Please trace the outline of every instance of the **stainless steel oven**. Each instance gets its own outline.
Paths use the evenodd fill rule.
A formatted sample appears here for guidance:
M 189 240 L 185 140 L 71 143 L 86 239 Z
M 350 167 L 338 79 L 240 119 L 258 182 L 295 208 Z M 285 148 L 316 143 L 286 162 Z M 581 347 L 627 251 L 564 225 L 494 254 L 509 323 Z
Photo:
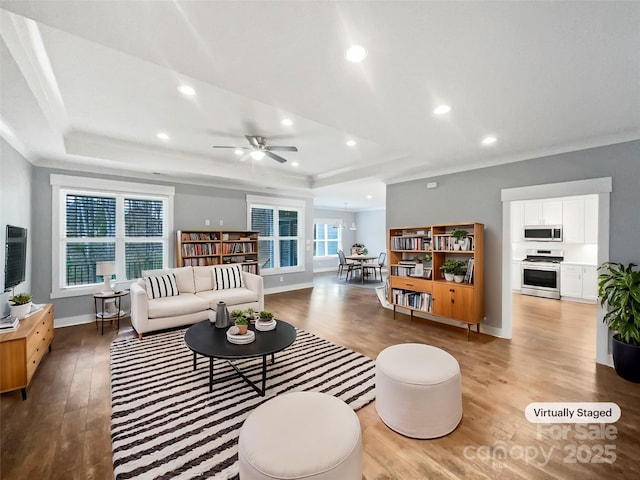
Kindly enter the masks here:
M 560 263 L 563 259 L 563 250 L 527 250 L 527 257 L 521 261 L 522 286 L 521 291 L 523 294 L 555 299 L 560 299 Z

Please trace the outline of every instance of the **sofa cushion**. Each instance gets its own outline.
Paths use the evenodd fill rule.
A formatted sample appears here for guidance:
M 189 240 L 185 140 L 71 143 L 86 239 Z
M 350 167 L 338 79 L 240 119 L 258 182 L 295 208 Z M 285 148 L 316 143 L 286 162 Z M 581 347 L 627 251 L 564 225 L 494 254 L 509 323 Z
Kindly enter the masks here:
M 147 270 L 142 270 L 142 277 L 146 277 L 163 275 L 171 273 L 175 274 L 177 287 L 180 293 L 195 293 L 193 268 L 191 266 L 182 267 L 169 269 Z
M 217 290 L 240 288 L 244 286 L 242 271 L 240 265 L 233 265 L 235 266 L 223 267 L 217 267 L 213 268 L 212 272 L 214 285 L 214 289 Z
M 169 274 L 149 277 L 145 277 L 145 286 L 148 298 L 151 299 L 155 299 L 165 297 L 177 296 L 179 293 L 176 283 L 176 279 L 175 274 L 171 273 Z
M 194 266 L 193 269 L 194 289 L 194 293 L 205 291 L 214 290 L 214 284 L 212 274 L 213 266 Z
M 205 311 L 209 308 L 209 302 L 205 299 L 194 294 L 190 294 L 186 293 L 171 297 L 166 297 L 158 298 L 148 302 L 148 318 L 160 318 L 183 315 Z
M 245 303 L 259 302 L 257 291 L 255 292 L 244 287 L 240 288 L 219 290 L 212 290 L 199 292 L 195 295 L 207 300 L 210 307 L 215 310 L 219 301 L 223 301 L 228 307 Z

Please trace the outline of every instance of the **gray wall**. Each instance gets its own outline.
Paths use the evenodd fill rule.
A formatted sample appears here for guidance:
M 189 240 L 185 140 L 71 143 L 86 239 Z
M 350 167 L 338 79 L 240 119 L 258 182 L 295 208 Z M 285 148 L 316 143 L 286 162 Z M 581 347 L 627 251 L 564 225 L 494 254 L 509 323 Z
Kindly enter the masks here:
M 33 171 L 33 231 L 32 240 L 33 264 L 38 266 L 38 275 L 33 276 L 32 291 L 36 301 L 54 303 L 57 318 L 66 318 L 92 314 L 94 309 L 92 296 L 69 297 L 50 300 L 51 285 L 52 221 L 50 174 L 52 173 L 146 183 L 175 186 L 174 209 L 174 230 L 185 229 L 246 229 L 247 212 L 246 207 L 246 193 L 265 196 L 278 196 L 256 192 L 245 192 L 236 190 L 157 181 L 143 180 L 137 178 L 90 174 L 81 172 L 35 167 Z M 284 289 L 290 286 L 307 285 L 313 282 L 312 263 L 312 250 L 305 252 L 305 272 L 264 277 L 265 289 Z M 305 199 L 305 230 L 307 239 L 312 238 L 313 217 L 312 212 L 312 199 Z M 175 266 L 175 239 L 172 235 L 170 246 L 170 266 Z M 205 219 L 210 219 L 210 226 L 205 226 Z M 220 220 L 225 221 L 223 226 L 218 225 Z
M 32 229 L 31 210 L 32 174 L 33 168 L 30 162 L 8 144 L 4 139 L 0 138 L 0 235 L 2 239 L 2 248 L 0 254 L 0 292 L 4 289 L 5 242 L 6 228 L 7 224 L 28 228 L 27 238 L 28 242 L 26 272 L 26 281 L 15 288 L 15 293 L 31 293 L 31 280 L 32 276 L 31 255 L 34 233 Z M 0 314 L 5 315 L 9 310 L 8 299 L 12 296 L 11 292 L 0 294 Z M 46 297 L 34 296 L 34 302 L 42 303 L 48 300 L 48 294 Z
M 357 230 L 357 239 L 359 243 L 365 244 L 370 255 L 377 255 L 381 252 L 386 251 L 386 210 L 368 211 L 358 212 L 356 216 Z
M 610 260 L 640 264 L 640 250 L 637 245 L 640 234 L 640 140 L 539 158 L 526 161 L 395 184 L 387 186 L 387 228 L 437 223 L 476 221 L 485 224 L 485 297 L 487 325 L 502 327 L 501 291 L 502 212 L 501 189 L 603 177 L 612 177 L 613 188 L 610 205 Z M 438 181 L 438 188 L 426 190 L 426 182 Z

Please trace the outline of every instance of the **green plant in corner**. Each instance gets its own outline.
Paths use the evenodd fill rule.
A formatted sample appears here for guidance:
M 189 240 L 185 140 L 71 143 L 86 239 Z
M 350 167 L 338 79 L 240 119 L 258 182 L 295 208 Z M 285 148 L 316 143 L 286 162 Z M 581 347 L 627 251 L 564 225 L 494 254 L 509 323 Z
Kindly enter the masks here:
M 25 293 L 21 293 L 23 294 L 18 294 L 11 297 L 9 300 L 11 302 L 15 305 L 25 305 L 32 301 L 32 295 Z
M 599 266 L 600 273 L 598 278 L 600 306 L 608 307 L 608 311 L 602 320 L 612 330 L 616 332 L 622 342 L 640 347 L 640 271 L 634 270 L 635 264 L 631 263 L 626 266 L 620 263 L 606 262 Z
M 606 262 L 599 266 L 600 273 L 598 279 L 598 294 L 601 306 L 609 308 L 603 319 L 604 323 L 615 333 L 611 341 L 611 348 L 615 370 L 619 376 L 631 382 L 640 383 L 640 271 L 633 269 L 637 266 L 631 262 L 627 265 L 613 262 Z

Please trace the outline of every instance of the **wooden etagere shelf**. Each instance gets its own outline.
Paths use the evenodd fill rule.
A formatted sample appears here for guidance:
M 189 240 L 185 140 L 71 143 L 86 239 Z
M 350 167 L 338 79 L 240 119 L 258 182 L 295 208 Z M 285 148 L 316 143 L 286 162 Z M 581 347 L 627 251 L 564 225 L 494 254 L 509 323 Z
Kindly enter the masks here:
M 188 266 L 201 266 L 231 264 L 241 264 L 243 270 L 259 275 L 258 256 L 258 231 L 240 231 L 222 230 L 218 231 L 202 230 L 178 230 L 176 245 L 176 263 L 177 267 Z
M 462 321 L 468 324 L 468 335 L 473 325 L 479 330 L 479 325 L 485 316 L 484 307 L 484 224 L 472 222 L 392 228 L 388 232 L 388 250 L 390 281 L 389 290 L 389 301 L 394 305 L 394 314 L 397 306 L 409 309 L 412 317 L 415 311 Z M 459 260 L 465 263 L 467 270 L 462 282 L 448 281 L 444 278 L 441 268 L 447 260 Z M 460 243 L 451 235 L 456 229 L 468 232 L 466 237 Z

